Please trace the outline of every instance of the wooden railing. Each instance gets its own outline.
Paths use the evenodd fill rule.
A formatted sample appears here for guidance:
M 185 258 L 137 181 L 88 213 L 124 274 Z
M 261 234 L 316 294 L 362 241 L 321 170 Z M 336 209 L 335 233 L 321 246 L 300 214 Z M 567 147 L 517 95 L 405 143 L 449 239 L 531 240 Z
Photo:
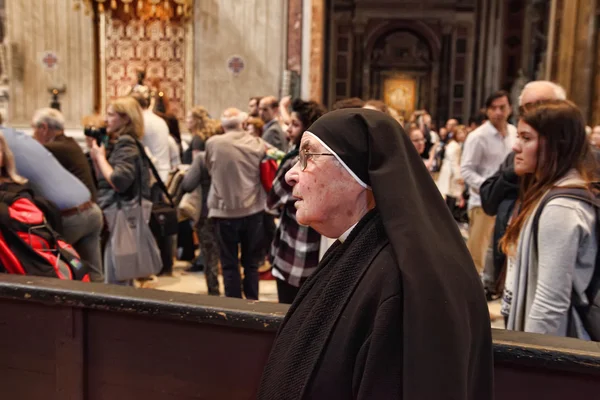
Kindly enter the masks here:
M 139 399 L 149 400 L 210 399 L 253 399 L 277 328 L 288 308 L 283 305 L 145 289 L 135 289 L 109 285 L 62 281 L 54 279 L 0 275 L 0 399 L 20 400 Z M 494 330 L 496 400 L 537 399 L 600 398 L 600 344 L 575 340 Z

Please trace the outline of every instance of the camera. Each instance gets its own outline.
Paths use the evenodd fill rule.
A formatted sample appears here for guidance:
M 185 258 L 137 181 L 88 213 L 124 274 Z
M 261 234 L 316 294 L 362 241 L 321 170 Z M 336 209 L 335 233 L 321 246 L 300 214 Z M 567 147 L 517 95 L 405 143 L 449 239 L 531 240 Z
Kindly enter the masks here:
M 104 127 L 86 126 L 84 129 L 84 135 L 95 139 L 99 147 L 103 144 L 106 146 L 108 139 L 106 127 Z

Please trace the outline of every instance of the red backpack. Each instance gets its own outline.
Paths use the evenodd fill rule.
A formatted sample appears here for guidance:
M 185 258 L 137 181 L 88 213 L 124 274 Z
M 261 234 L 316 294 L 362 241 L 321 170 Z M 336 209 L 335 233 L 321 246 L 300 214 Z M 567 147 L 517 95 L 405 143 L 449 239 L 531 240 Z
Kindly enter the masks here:
M 33 200 L 33 194 L 26 188 L 16 193 L 0 190 L 0 272 L 13 274 L 54 277 L 59 279 L 89 281 L 88 270 L 75 250 L 63 240 L 58 235 L 47 222 L 43 213 Z

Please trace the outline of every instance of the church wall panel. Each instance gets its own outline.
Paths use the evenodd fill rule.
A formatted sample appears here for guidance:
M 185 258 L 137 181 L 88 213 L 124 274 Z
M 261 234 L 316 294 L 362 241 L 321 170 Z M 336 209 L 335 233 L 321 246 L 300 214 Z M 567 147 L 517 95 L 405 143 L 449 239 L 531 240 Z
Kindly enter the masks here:
M 9 51 L 9 103 L 8 124 L 15 126 L 28 126 L 34 111 L 38 108 L 49 106 L 51 99 L 48 88 L 65 85 L 67 91 L 59 97 L 66 122 L 66 126 L 71 128 L 79 126 L 81 117 L 93 111 L 94 97 L 94 69 L 93 24 L 92 17 L 72 8 L 72 2 L 68 0 L 22 0 L 7 2 L 7 44 Z M 45 51 L 53 51 L 58 59 L 57 67 L 48 71 L 40 61 Z
M 260 0 L 246 0 L 242 2 L 235 0 L 204 0 L 195 2 L 194 17 L 194 104 L 205 106 L 213 116 L 218 117 L 225 107 L 234 106 L 246 110 L 248 98 L 254 96 L 279 95 L 283 70 L 285 66 L 285 30 L 287 30 L 287 19 L 284 1 Z M 238 74 L 232 73 L 228 68 L 228 60 L 233 56 L 240 56 L 244 63 L 244 69 Z

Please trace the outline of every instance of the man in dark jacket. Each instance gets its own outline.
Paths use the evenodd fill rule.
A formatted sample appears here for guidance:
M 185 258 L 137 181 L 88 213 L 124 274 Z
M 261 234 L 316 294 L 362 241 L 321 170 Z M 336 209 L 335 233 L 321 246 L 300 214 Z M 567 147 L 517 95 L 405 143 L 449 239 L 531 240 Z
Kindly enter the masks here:
M 506 158 L 496 173 L 482 184 L 480 188 L 480 193 L 483 211 L 488 215 L 496 217 L 492 240 L 493 252 L 493 270 L 489 277 L 484 274 L 484 284 L 488 301 L 493 300 L 495 296 L 499 295 L 497 288 L 497 283 L 506 260 L 506 255 L 499 249 L 499 241 L 503 236 L 513 211 L 515 203 L 518 197 L 519 187 L 519 179 L 514 170 L 514 161 L 515 153 L 511 152 Z
M 263 131 L 262 139 L 283 152 L 287 152 L 289 147 L 288 137 L 281 127 L 278 120 L 279 110 L 279 103 L 277 99 L 271 95 L 260 100 L 259 107 L 259 115 L 265 124 Z

